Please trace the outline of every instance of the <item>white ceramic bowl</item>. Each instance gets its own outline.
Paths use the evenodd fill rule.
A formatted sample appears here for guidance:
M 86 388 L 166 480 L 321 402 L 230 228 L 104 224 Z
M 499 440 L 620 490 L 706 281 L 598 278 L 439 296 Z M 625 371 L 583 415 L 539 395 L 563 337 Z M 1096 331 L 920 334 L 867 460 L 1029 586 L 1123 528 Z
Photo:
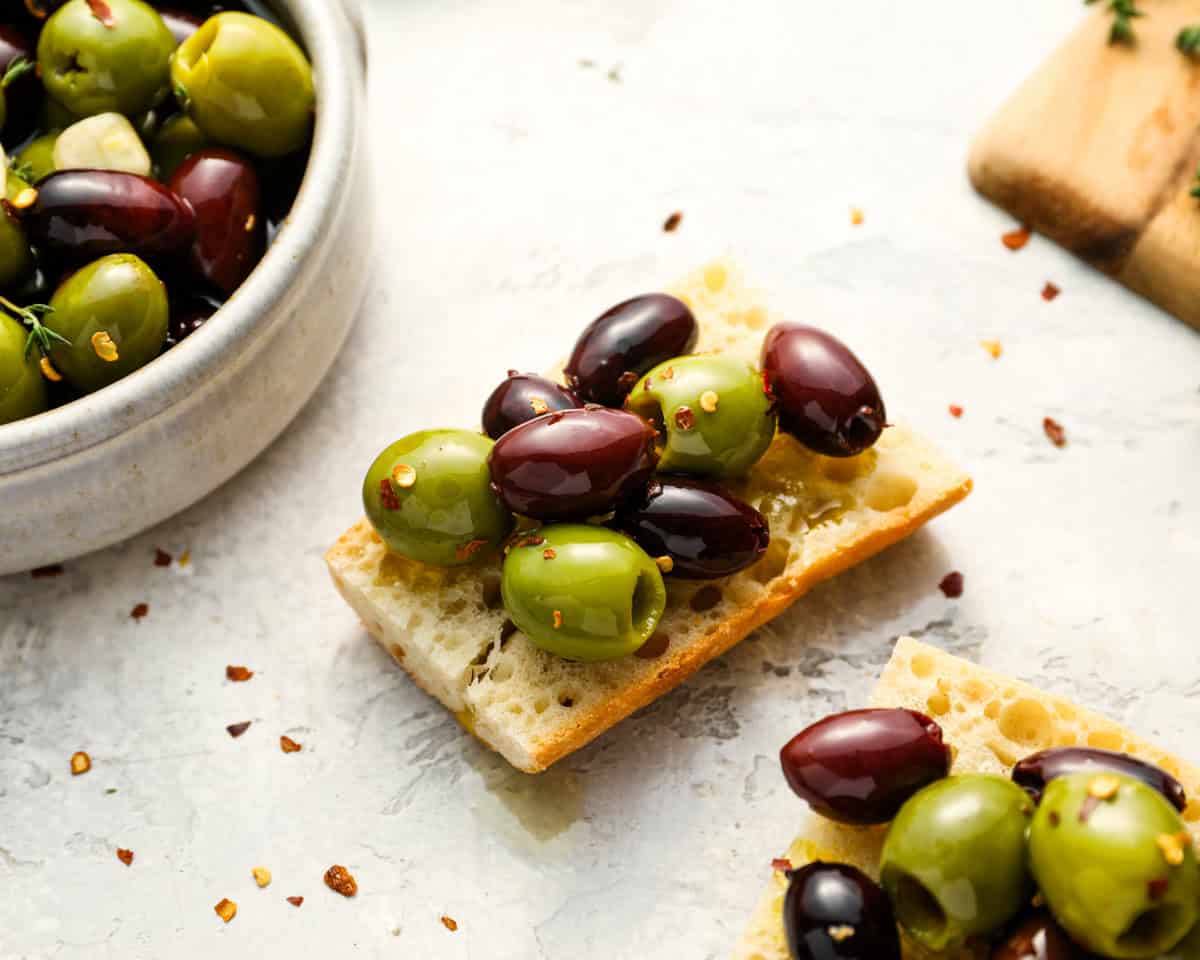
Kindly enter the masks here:
M 244 467 L 282 431 L 311 396 L 343 343 L 364 292 L 371 241 L 364 134 L 365 48 L 361 16 L 353 0 L 270 0 L 270 5 L 301 37 L 314 65 L 319 107 L 310 164 L 289 220 L 249 279 L 204 327 L 152 363 L 105 389 L 42 415 L 0 427 L 0 575 L 70 559 L 134 535 L 197 501 Z

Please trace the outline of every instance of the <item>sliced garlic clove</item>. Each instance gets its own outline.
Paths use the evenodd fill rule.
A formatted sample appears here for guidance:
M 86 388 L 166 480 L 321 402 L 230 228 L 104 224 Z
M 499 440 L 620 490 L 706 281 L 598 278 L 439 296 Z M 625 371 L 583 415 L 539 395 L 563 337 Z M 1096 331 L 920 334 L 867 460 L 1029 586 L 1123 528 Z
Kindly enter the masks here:
M 53 157 L 56 170 L 79 169 L 99 169 L 120 171 L 148 176 L 151 170 L 151 159 L 142 141 L 127 118 L 118 113 L 104 113 L 80 120 L 63 131 L 55 143 Z

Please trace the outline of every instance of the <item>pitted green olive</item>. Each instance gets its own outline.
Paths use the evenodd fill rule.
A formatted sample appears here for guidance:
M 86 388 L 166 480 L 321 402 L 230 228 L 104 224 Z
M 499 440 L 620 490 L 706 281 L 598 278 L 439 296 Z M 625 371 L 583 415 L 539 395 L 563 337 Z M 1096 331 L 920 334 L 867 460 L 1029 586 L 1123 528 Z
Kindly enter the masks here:
M 37 350 L 25 351 L 27 332 L 23 325 L 10 317 L 0 314 L 0 424 L 12 422 L 41 412 L 47 408 L 47 395 L 44 381 L 39 368 Z
M 1179 814 L 1162 795 L 1134 778 L 1106 772 L 1070 774 L 1048 783 L 1029 832 L 1030 865 L 1046 902 L 1062 926 L 1077 940 L 1099 955 L 1120 960 L 1154 958 L 1176 946 L 1196 923 L 1200 906 L 1200 875 L 1192 840 Z
M 18 283 L 30 274 L 34 266 L 33 256 L 25 229 L 10 206 L 0 204 L 0 287 L 6 287 Z M 10 173 L 7 188 L 11 190 L 14 178 Z
M 662 445 L 659 467 L 660 472 L 715 477 L 741 474 L 766 452 L 774 436 L 776 420 L 760 374 L 751 365 L 732 357 L 717 355 L 694 355 L 673 359 L 654 368 L 636 384 L 625 402 L 632 411 L 655 423 Z
M 34 139 L 15 155 L 18 164 L 28 169 L 30 183 L 35 184 L 44 177 L 55 171 L 54 156 L 54 149 L 58 136 L 58 131 L 45 134 Z
M 518 540 L 510 549 L 503 565 L 502 599 L 512 621 L 534 644 L 549 652 L 568 659 L 584 661 L 608 660 L 634 653 L 651 637 L 664 611 L 667 593 L 657 564 L 629 538 L 603 527 L 586 524 L 562 524 L 543 527 Z
M 1005 778 L 983 775 L 964 775 L 940 780 L 918 792 L 904 804 L 891 826 L 884 845 L 881 862 L 881 881 L 890 898 L 898 921 L 921 945 L 936 951 L 960 945 L 970 937 L 986 935 L 1002 927 L 1025 904 L 1031 891 L 1026 862 L 1026 832 L 1033 804 L 1024 791 Z
M 491 489 L 487 459 L 494 443 L 489 438 L 466 430 L 427 430 L 408 435 L 380 453 L 365 476 L 362 497 L 368 519 L 390 549 L 417 562 L 449 567 L 471 563 L 494 554 L 512 528 L 513 518 Z

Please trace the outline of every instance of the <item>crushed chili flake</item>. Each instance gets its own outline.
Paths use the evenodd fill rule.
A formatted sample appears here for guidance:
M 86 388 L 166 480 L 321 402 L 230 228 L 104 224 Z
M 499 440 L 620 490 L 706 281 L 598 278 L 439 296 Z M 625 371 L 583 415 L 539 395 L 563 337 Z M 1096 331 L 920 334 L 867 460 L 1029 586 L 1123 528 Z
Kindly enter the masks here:
M 556 551 L 552 548 L 547 548 L 543 550 L 543 558 L 546 560 L 551 560 L 557 557 Z
M 982 340 L 979 345 L 994 359 L 998 359 L 1002 356 L 1003 350 L 1003 346 L 1001 342 L 997 340 Z
M 70 767 L 72 775 L 79 775 L 88 772 L 91 768 L 91 760 L 89 754 L 83 751 L 78 751 L 71 756 L 70 761 Z
M 214 907 L 215 911 L 226 924 L 233 919 L 237 912 L 237 904 L 226 898 L 222 898 Z
M 487 545 L 488 541 L 485 539 L 475 539 L 470 541 L 462 547 L 456 548 L 456 559 L 460 561 L 465 561 L 469 559 Z
M 304 896 L 289 896 L 285 898 L 287 902 L 297 908 L 301 906 L 304 901 Z
M 764 395 L 772 402 L 776 399 L 771 386 L 769 375 L 767 371 L 763 371 L 761 375 L 762 381 L 762 387 Z
M 116 21 L 111 8 L 105 0 L 86 0 L 87 5 L 95 18 L 104 26 L 109 29 L 113 29 L 116 25 Z
M 285 753 L 292 753 L 302 751 L 302 746 L 287 735 L 281 735 L 280 740 L 281 750 Z
M 784 858 L 774 858 L 771 862 L 772 869 L 778 871 L 789 871 L 793 869 L 790 859 Z
M 674 414 L 674 419 L 677 427 L 684 431 L 691 430 L 695 424 L 695 416 L 692 410 L 685 405 L 677 408 Z
M 544 538 L 536 535 L 532 535 L 523 537 L 517 540 L 514 546 L 519 548 L 529 546 L 540 546 L 545 542 Z
M 254 866 L 251 871 L 257 885 L 261 888 L 268 886 L 271 882 L 272 878 L 271 872 L 267 868 L 260 866 Z
M 167 567 L 171 565 L 172 561 L 171 555 L 159 548 L 155 548 L 154 565 L 158 567 Z
M 127 866 L 131 865 L 134 859 L 134 852 L 130 850 L 122 848 L 116 848 L 116 855 L 119 860 Z
M 1018 228 L 1003 234 L 1002 239 L 1003 244 L 1011 251 L 1017 251 L 1023 248 L 1031 238 L 1032 232 L 1031 228 L 1027 225 L 1023 224 Z
M 380 480 L 380 499 L 382 507 L 386 510 L 393 511 L 400 509 L 400 502 L 391 484 L 389 478 L 385 477 Z
M 1050 417 L 1044 417 L 1043 422 L 1043 430 L 1048 439 L 1057 447 L 1062 448 L 1066 446 L 1067 442 L 1065 430 L 1062 425 Z
M 1056 827 L 1060 825 L 1061 819 L 1060 814 L 1056 811 L 1050 811 L 1049 816 L 1049 822 L 1052 827 Z
M 345 897 L 354 897 L 358 890 L 356 880 L 344 866 L 335 864 L 324 873 L 324 882 L 329 888 Z
M 440 919 L 443 926 L 449 931 L 454 932 L 458 930 L 458 924 L 453 918 L 443 914 Z
M 96 331 L 91 337 L 90 341 L 93 351 L 98 357 L 106 362 L 117 362 L 120 358 L 118 348 L 108 332 L 104 330 Z
M 864 212 L 859 208 L 851 206 L 850 213 L 851 224 L 857 226 L 863 224 L 865 217 Z
M 1047 281 L 1044 286 L 1041 292 L 1042 299 L 1048 302 L 1053 301 L 1061 292 L 1060 288 L 1052 282 Z
M 557 630 L 561 628 L 563 624 L 563 615 L 561 611 L 557 609 L 553 611 L 553 628 Z
M 1156 843 L 1166 862 L 1172 866 L 1180 866 L 1185 860 L 1185 845 L 1190 842 L 1190 835 L 1186 830 L 1175 834 L 1160 834 L 1156 839 Z
M 51 382 L 61 382 L 63 378 L 61 374 L 53 367 L 48 357 L 42 356 L 39 361 L 39 367 L 44 377 Z
M 534 396 L 529 401 L 530 407 L 534 414 L 539 416 L 548 412 L 549 408 L 548 404 L 543 398 Z
M 257 222 L 256 217 L 252 212 L 246 219 L 244 223 L 244 231 L 248 233 L 253 231 Z
M 246 732 L 251 725 L 252 721 L 244 721 L 225 726 L 228 733 L 232 738 L 237 738 Z
M 828 926 L 826 931 L 829 937 L 835 942 L 840 943 L 854 936 L 856 932 L 855 927 L 845 924 Z
M 22 190 L 11 200 L 11 205 L 18 210 L 23 210 L 32 206 L 38 199 L 38 191 L 31 187 Z
M 1147 884 L 1147 893 L 1150 900 L 1153 901 L 1161 900 L 1165 895 L 1169 887 L 1169 879 L 1165 877 L 1151 879 Z
M 674 232 L 679 226 L 683 218 L 683 213 L 680 211 L 675 211 L 670 214 L 663 223 L 662 230 L 668 233 Z
M 187 567 L 191 561 L 190 551 L 185 550 L 180 556 L 178 563 L 180 567 Z
M 52 564 L 31 570 L 31 576 L 35 579 L 41 579 L 59 576 L 64 573 L 64 567 L 60 564 Z
M 964 577 L 962 573 L 958 571 L 951 571 L 942 578 L 938 585 L 942 593 L 948 598 L 957 598 L 962 596 L 964 585 Z
M 1100 800 L 1108 800 L 1114 798 L 1120 787 L 1120 781 L 1116 776 L 1109 774 L 1098 774 L 1089 781 L 1087 787 L 1088 795 Z
M 246 682 L 254 676 L 254 672 L 245 666 L 227 665 L 225 671 L 226 678 L 233 682 Z
M 674 561 L 672 557 L 668 555 L 664 555 L 655 558 L 655 562 L 661 572 L 665 574 L 672 573 L 674 566 Z
M 964 409 L 961 405 L 955 404 L 949 404 L 948 410 L 951 416 L 957 419 L 962 417 L 964 413 Z
M 148 604 L 144 603 L 135 604 L 130 613 L 130 617 L 136 620 L 139 620 L 143 618 L 148 614 L 149 610 Z

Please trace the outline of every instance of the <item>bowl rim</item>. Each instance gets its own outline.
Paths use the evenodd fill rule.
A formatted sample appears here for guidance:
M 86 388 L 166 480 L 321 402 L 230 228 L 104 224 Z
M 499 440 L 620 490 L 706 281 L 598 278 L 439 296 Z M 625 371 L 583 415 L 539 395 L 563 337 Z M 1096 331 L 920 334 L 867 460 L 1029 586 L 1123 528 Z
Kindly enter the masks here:
M 208 324 L 143 367 L 100 390 L 34 416 L 0 426 L 0 477 L 50 463 L 103 443 L 155 417 L 193 393 L 282 318 L 273 307 L 296 286 L 310 254 L 341 205 L 346 189 L 344 174 L 355 144 L 355 101 L 364 70 L 342 6 L 324 0 L 270 0 L 296 30 L 312 61 L 318 106 L 310 155 L 299 191 L 285 223 L 259 263 L 218 312 L 222 322 Z

